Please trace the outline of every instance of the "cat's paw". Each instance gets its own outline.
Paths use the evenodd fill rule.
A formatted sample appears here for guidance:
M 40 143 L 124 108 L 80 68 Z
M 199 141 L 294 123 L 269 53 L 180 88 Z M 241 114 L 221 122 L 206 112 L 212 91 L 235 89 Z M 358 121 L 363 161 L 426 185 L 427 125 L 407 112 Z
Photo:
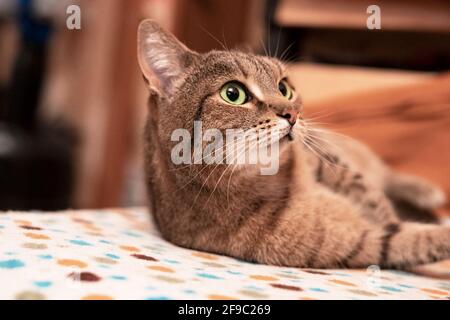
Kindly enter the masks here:
M 388 193 L 395 198 L 401 200 L 405 201 L 421 209 L 431 210 L 440 207 L 447 202 L 446 196 L 442 189 L 428 181 L 419 177 L 400 174 L 396 174 L 395 178 L 392 179 L 389 188 Z
M 446 196 L 444 192 L 439 188 L 432 185 L 427 185 L 417 185 L 410 187 L 414 190 L 410 190 L 411 196 L 411 202 L 415 203 L 419 207 L 425 209 L 434 209 L 438 208 L 442 206 L 446 203 Z

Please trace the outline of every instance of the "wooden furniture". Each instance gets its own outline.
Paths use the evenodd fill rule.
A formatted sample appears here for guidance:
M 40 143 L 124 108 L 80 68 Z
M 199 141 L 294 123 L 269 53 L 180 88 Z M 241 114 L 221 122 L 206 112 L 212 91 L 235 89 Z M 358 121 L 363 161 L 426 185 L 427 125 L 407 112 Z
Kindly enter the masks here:
M 450 32 L 450 2 L 443 0 L 381 0 L 377 1 L 365 0 L 322 0 L 318 1 L 306 0 L 280 0 L 276 16 L 276 21 L 280 26 L 289 27 L 311 27 L 334 28 L 352 28 L 361 29 L 366 28 L 366 22 L 369 15 L 366 11 L 369 6 L 375 4 L 379 6 L 381 11 L 382 30 Z
M 296 63 L 289 66 L 290 77 L 295 85 L 296 89 L 301 95 L 306 108 L 313 108 L 317 102 L 328 101 L 332 103 L 333 99 L 349 95 L 409 85 L 423 82 L 433 77 L 433 73 L 387 69 L 348 66 L 328 65 L 313 63 Z

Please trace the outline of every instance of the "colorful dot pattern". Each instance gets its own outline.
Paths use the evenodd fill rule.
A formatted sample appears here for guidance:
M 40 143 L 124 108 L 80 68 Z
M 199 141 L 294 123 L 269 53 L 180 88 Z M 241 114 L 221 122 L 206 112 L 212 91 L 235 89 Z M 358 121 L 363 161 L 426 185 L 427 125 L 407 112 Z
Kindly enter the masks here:
M 250 263 L 228 257 L 180 248 L 162 239 L 152 224 L 148 210 L 141 208 L 123 209 L 72 211 L 49 213 L 24 213 L 12 212 L 0 214 L 0 299 L 73 299 L 80 300 L 141 299 L 153 300 L 184 299 L 295 299 L 303 300 L 320 299 L 450 299 L 450 281 L 424 277 L 398 271 L 384 270 L 375 273 L 364 270 L 316 270 L 268 266 Z M 443 265 L 450 270 L 448 261 Z

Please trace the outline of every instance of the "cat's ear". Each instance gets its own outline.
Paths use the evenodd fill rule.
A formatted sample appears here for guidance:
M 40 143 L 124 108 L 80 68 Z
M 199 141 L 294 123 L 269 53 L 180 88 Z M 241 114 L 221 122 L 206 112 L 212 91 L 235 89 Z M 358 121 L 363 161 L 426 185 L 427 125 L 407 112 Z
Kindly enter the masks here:
M 151 90 L 155 90 L 159 94 L 170 96 L 174 89 L 176 82 L 183 77 L 187 67 L 192 64 L 198 56 L 198 54 L 190 50 L 170 33 L 162 29 L 157 23 L 152 20 L 145 20 L 140 23 L 138 30 L 138 59 L 141 70 Z

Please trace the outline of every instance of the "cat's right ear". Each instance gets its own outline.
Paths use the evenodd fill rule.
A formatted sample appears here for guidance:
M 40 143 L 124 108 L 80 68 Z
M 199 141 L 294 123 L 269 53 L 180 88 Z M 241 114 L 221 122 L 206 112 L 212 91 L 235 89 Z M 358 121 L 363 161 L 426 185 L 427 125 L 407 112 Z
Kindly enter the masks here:
M 150 90 L 154 91 L 158 94 L 168 97 L 173 93 L 178 80 L 184 77 L 186 68 L 193 63 L 198 56 L 198 54 L 190 50 L 170 33 L 162 29 L 155 21 L 149 19 L 141 22 L 138 29 L 138 59 L 141 70 L 148 84 Z

